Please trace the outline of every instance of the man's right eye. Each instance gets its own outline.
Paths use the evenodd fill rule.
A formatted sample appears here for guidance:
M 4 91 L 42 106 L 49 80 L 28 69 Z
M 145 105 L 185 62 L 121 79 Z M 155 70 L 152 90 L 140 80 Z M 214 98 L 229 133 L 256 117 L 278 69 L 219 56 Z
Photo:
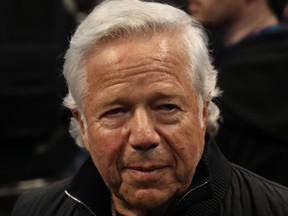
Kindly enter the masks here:
M 126 112 L 127 111 L 123 108 L 118 107 L 120 108 L 115 108 L 108 111 L 103 114 L 102 117 L 109 117 L 107 118 L 112 117 L 116 117 Z

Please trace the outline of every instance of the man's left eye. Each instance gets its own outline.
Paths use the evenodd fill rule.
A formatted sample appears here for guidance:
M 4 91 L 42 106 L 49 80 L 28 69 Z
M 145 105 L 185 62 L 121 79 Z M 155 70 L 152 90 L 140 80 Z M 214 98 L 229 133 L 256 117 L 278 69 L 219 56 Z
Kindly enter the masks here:
M 164 104 L 159 106 L 158 105 L 157 110 L 167 112 L 169 112 L 179 109 L 178 106 L 177 106 L 173 104 Z

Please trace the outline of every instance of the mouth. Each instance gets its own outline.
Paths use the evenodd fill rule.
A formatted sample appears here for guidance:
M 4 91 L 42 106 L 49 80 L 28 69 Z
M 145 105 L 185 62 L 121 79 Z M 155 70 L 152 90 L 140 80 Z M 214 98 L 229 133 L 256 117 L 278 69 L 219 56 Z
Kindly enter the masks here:
M 168 166 L 162 165 L 155 165 L 153 166 L 134 166 L 128 167 L 128 169 L 135 170 L 141 172 L 152 172 L 158 170 L 160 170 Z
M 125 171 L 129 173 L 129 174 L 132 178 L 137 179 L 143 181 L 152 181 L 159 180 L 160 177 L 163 176 L 169 167 L 165 165 L 157 165 L 153 166 L 137 166 L 127 167 L 126 166 Z

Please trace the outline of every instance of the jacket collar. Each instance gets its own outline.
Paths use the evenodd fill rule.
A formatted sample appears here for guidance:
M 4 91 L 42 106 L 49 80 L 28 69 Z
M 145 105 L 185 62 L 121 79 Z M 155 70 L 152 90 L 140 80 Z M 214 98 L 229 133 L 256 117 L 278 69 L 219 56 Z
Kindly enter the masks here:
M 111 197 L 110 192 L 93 163 L 92 159 L 89 157 L 85 163 L 81 167 L 72 180 L 66 192 L 71 197 L 83 205 L 95 215 L 102 215 L 104 216 L 111 215 Z
M 199 215 L 211 216 L 215 215 L 224 199 L 226 193 L 228 189 L 231 184 L 232 172 L 232 166 L 223 155 L 220 151 L 216 143 L 212 140 L 207 141 L 206 150 L 203 156 L 202 161 L 202 165 L 208 174 L 201 177 L 201 173 L 198 182 L 204 182 L 206 177 L 207 183 L 188 194 L 176 207 L 174 212 L 183 212 L 183 215 L 192 216 L 201 216 Z M 195 184 L 194 179 L 191 185 Z M 196 169 L 196 172 L 201 171 Z M 201 170 L 203 172 L 203 167 Z
M 169 215 L 174 215 L 180 211 L 187 212 L 187 215 L 201 215 L 212 215 L 217 209 L 223 199 L 224 195 L 228 188 L 231 178 L 231 166 L 221 153 L 215 143 L 211 139 L 207 144 L 202 158 L 197 167 L 193 180 L 189 189 L 186 194 L 172 204 L 167 212 L 169 212 Z M 72 180 L 70 185 L 66 191 L 69 196 L 76 200 L 96 215 L 111 215 L 111 196 L 110 192 L 90 158 L 89 158 L 78 171 Z

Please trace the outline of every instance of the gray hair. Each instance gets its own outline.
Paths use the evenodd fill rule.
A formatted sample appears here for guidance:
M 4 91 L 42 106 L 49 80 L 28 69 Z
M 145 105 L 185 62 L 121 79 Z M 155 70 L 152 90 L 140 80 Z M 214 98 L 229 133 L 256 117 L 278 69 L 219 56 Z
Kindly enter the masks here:
M 92 47 L 100 45 L 107 38 L 111 39 L 115 38 L 124 37 L 128 35 L 156 33 L 160 31 L 179 34 L 183 46 L 182 48 L 187 55 L 189 60 L 189 64 L 187 68 L 187 72 L 192 84 L 196 91 L 198 96 L 199 110 L 202 110 L 204 102 L 209 101 L 209 108 L 207 133 L 211 135 L 215 135 L 218 129 L 219 110 L 212 100 L 213 98 L 218 96 L 219 92 L 216 86 L 217 75 L 217 71 L 213 68 L 207 47 L 208 40 L 206 35 L 200 24 L 183 11 L 168 5 L 152 2 L 144 2 L 140 0 L 106 0 L 96 7 L 79 26 L 76 31 L 70 42 L 70 46 L 66 53 L 63 72 L 68 84 L 69 92 L 64 101 L 64 105 L 72 110 L 78 110 L 82 116 L 83 112 L 83 102 L 88 93 L 85 66 L 85 59 Z M 71 118 L 70 133 L 81 147 L 81 136 L 79 127 L 75 119 Z M 199 114 L 201 121 L 202 117 L 201 111 Z

